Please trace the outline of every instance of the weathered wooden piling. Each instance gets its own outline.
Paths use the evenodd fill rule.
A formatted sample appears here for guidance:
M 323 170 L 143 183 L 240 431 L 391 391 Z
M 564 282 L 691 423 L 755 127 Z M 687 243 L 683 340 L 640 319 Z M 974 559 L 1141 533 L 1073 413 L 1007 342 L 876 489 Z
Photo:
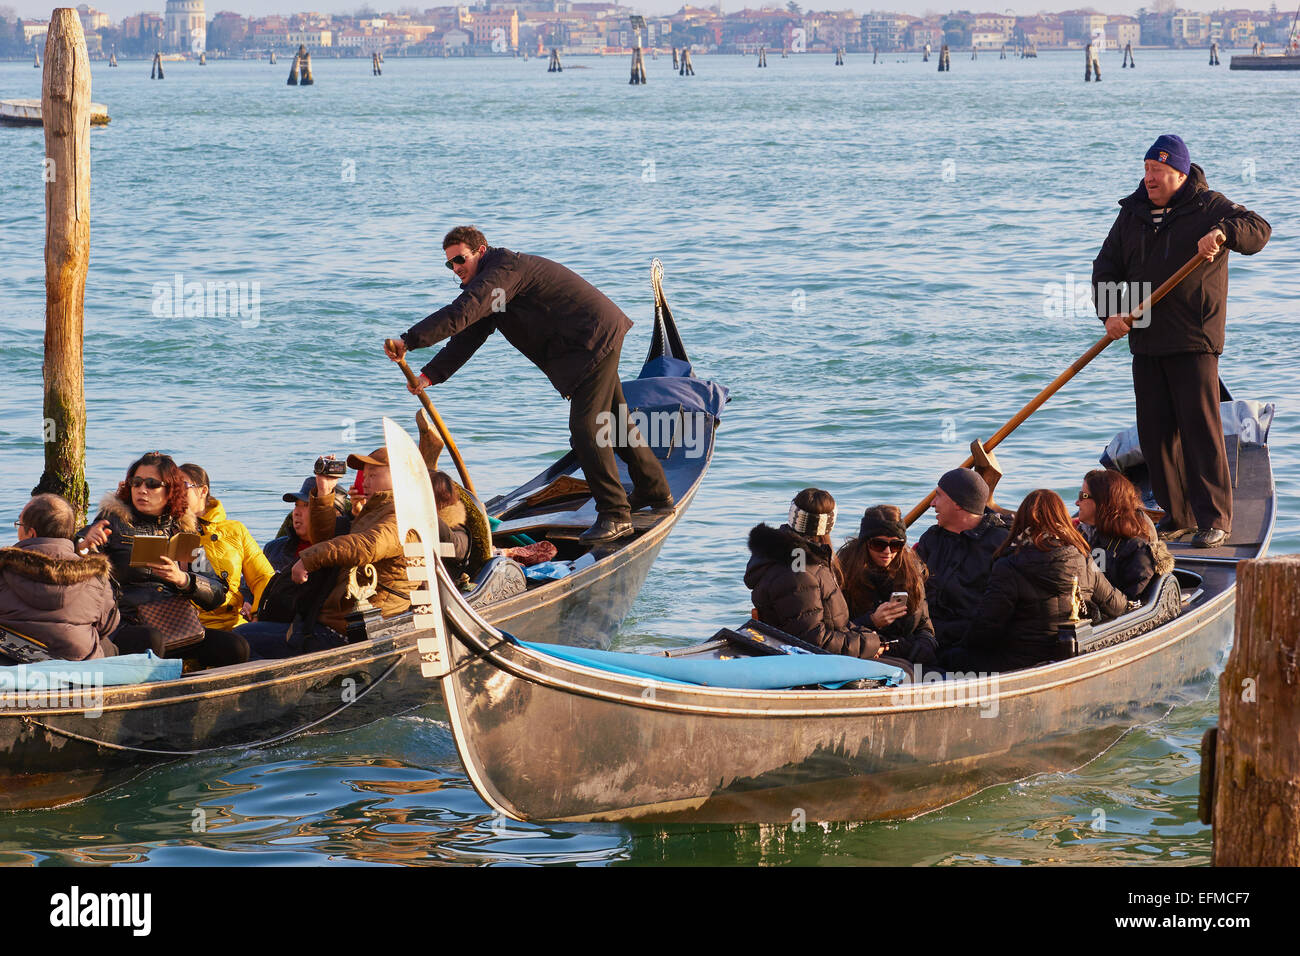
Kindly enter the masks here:
M 972 50 L 972 54 L 971 59 L 974 60 L 977 58 L 977 50 L 973 45 Z
M 641 47 L 638 46 L 633 49 L 629 85 L 641 85 L 647 82 Z
M 159 80 L 164 79 L 164 73 L 161 52 L 155 52 L 151 69 L 151 79 L 155 78 Z
M 300 57 L 295 54 L 289 75 L 287 81 L 287 85 L 299 85 Z
M 758 68 L 767 68 L 766 55 L 766 51 L 765 47 L 760 47 L 758 55 Z
M 783 46 L 781 58 L 788 58 L 789 53 L 788 48 Z
M 206 66 L 206 51 L 201 51 L 199 56 L 198 65 L 202 66 Z
M 928 43 L 926 43 L 923 48 L 923 62 L 928 62 L 930 58 L 931 50 L 931 45 Z
M 837 48 L 835 52 L 835 65 L 844 65 L 844 58 L 842 49 Z
M 689 48 L 681 50 L 679 75 L 686 76 L 691 76 L 695 75 L 692 63 Z
M 1130 67 L 1135 68 L 1135 62 L 1133 56 L 1131 42 L 1126 44 L 1124 52 L 1124 57 L 1121 68 Z
M 34 51 L 34 62 L 33 66 L 38 69 L 41 68 L 41 64 L 40 60 L 39 53 Z
M 298 59 L 300 63 L 300 71 L 299 86 L 314 85 L 314 81 L 311 70 L 311 55 L 304 45 L 300 45 L 298 53 Z
M 383 74 L 378 52 L 372 52 L 372 75 L 378 76 Z
M 77 11 L 70 8 L 55 8 L 47 30 L 42 88 L 42 110 L 47 168 L 45 195 L 46 215 L 45 271 L 47 300 L 43 371 L 44 387 L 44 472 L 32 494 L 55 493 L 67 499 L 80 519 L 86 516 L 89 491 L 85 476 L 85 407 L 83 365 L 84 297 L 89 253 L 90 133 L 91 76 L 83 29 Z
M 109 61 L 109 67 L 117 67 L 118 64 L 115 52 L 115 45 L 113 45 Z
M 1090 42 L 1085 47 L 1085 82 L 1092 81 L 1094 74 L 1097 82 L 1101 81 L 1100 67 L 1098 55 L 1094 43 Z
M 938 71 L 942 72 L 951 70 L 950 61 L 950 52 L 947 44 L 942 43 L 938 59 Z
M 872 63 L 875 64 L 878 62 L 878 47 L 873 46 L 873 58 Z
M 1213 41 L 1210 46 L 1209 65 L 1220 65 L 1218 50 L 1218 45 L 1217 41 Z
M 269 57 L 269 64 L 274 66 L 277 62 L 276 54 L 274 50 L 271 50 Z
M 1219 727 L 1206 732 L 1202 755 L 1200 820 L 1213 826 L 1213 865 L 1218 866 L 1300 866 L 1300 707 L 1296 706 L 1300 688 L 1300 555 L 1286 555 L 1239 562 L 1236 569 L 1237 595 L 1234 643 L 1219 685 Z
M 1006 48 L 1006 43 L 1002 44 L 999 59 L 1003 60 L 1007 59 Z
M 552 48 L 548 68 L 548 73 L 563 72 L 563 69 L 558 51 L 558 48 Z
M 672 66 L 674 70 L 679 69 L 679 56 L 678 51 L 676 47 L 672 47 Z

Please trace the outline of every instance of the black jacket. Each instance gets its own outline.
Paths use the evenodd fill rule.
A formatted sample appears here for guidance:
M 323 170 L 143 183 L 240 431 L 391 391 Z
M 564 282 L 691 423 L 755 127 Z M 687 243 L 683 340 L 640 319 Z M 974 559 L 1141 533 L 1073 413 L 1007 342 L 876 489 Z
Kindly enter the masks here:
M 562 396 L 568 397 L 609 353 L 617 351 L 632 324 L 625 314 L 599 290 L 563 265 L 538 256 L 516 253 L 504 248 L 489 248 L 481 260 L 477 273 L 453 302 L 433 313 L 401 335 L 409 349 L 424 348 L 450 336 L 450 342 L 421 370 L 434 385 L 445 381 L 461 367 L 496 329 L 546 375 Z
M 867 659 L 875 658 L 882 643 L 873 630 L 850 623 L 847 605 L 832 568 L 832 553 L 830 548 L 795 532 L 787 524 L 776 528 L 761 524 L 751 530 L 749 537 L 751 556 L 743 580 L 752 592 L 752 600 L 761 621 L 833 653 Z M 804 570 L 795 570 L 796 561 Z
M 979 670 L 1009 670 L 1050 661 L 1056 657 L 1059 626 L 1069 620 L 1073 611 L 1073 583 L 1077 580 L 1081 599 L 1089 605 L 1083 616 L 1096 620 L 1113 618 L 1127 610 L 1127 599 L 1107 581 L 1089 558 L 1071 545 L 1061 545 L 1047 552 L 1027 543 L 998 558 L 962 648 L 981 659 Z
M 937 646 L 926 598 L 922 595 L 918 606 L 913 607 L 909 599 L 909 612 L 878 631 L 879 635 L 892 644 L 888 653 L 911 661 L 934 665 Z M 904 588 L 883 570 L 868 570 L 855 590 L 857 600 L 848 604 L 853 623 L 872 628 L 871 615 L 882 603 L 888 602 L 892 593 Z
M 130 567 L 131 539 L 135 534 L 158 535 L 173 535 L 181 531 L 197 532 L 197 522 L 189 515 L 180 520 L 165 516 L 148 516 L 140 514 L 132 506 L 109 494 L 101 501 L 101 510 L 94 520 L 108 519 L 111 532 L 108 540 L 100 550 L 109 560 L 123 624 L 140 624 L 136 608 L 177 594 L 183 595 L 203 611 L 213 610 L 225 603 L 228 591 L 225 581 L 216 575 L 191 570 L 188 585 L 179 588 L 159 580 L 147 567 Z M 80 540 L 88 530 L 88 526 L 77 533 L 76 539 Z
M 1154 224 L 1145 183 L 1119 202 L 1120 211 L 1093 265 L 1092 279 L 1098 315 L 1102 319 L 1123 311 L 1117 299 L 1097 287 L 1101 283 L 1149 282 L 1151 293 L 1196 254 L 1198 241 L 1217 227 L 1226 234 L 1225 248 L 1248 256 L 1262 250 L 1272 233 L 1264 218 L 1208 188 L 1202 169 L 1193 163 L 1187 180 L 1170 201 L 1169 210 L 1159 228 Z M 1128 337 L 1132 354 L 1158 355 L 1185 353 L 1222 353 L 1224 347 L 1229 256 L 1223 251 L 1211 262 L 1202 264 L 1152 308 L 1147 327 L 1134 327 Z M 1138 304 L 1136 300 L 1124 304 L 1131 308 Z
M 1130 600 L 1139 600 L 1151 581 L 1157 575 L 1157 563 L 1152 543 L 1148 540 L 1138 537 L 1123 538 L 1102 536 L 1093 528 L 1085 525 L 1080 527 L 1093 549 L 1093 558 L 1109 582 Z
M 926 599 L 935 634 L 941 646 L 949 646 L 964 638 L 986 587 L 993 564 L 993 554 L 1009 535 L 1009 519 L 999 513 L 987 510 L 978 525 L 966 532 L 954 533 L 935 525 L 922 534 L 916 545 L 917 554 L 927 566 Z

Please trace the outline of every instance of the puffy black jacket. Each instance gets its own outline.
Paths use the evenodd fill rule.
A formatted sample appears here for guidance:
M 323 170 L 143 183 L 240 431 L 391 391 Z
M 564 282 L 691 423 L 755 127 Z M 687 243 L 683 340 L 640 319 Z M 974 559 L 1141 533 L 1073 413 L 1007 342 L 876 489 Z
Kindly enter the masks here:
M 982 670 L 1009 670 L 1050 661 L 1057 655 L 1058 630 L 1073 614 L 1073 584 L 1077 580 L 1081 599 L 1090 605 L 1085 615 L 1095 620 L 1114 618 L 1126 610 L 1127 600 L 1076 547 L 1062 544 L 1046 552 L 1026 543 L 997 559 L 969 632 L 961 646 L 974 661 L 967 660 L 966 666 Z
M 181 593 L 202 611 L 214 610 L 224 604 L 228 591 L 225 581 L 216 575 L 190 570 L 190 585 L 181 589 L 157 579 L 147 567 L 130 567 L 131 538 L 136 534 L 155 535 L 173 535 L 182 531 L 198 533 L 197 521 L 190 514 L 179 520 L 166 516 L 144 516 L 129 505 L 110 493 L 101 501 L 101 510 L 93 521 L 108 520 L 111 533 L 108 540 L 100 550 L 109 560 L 123 622 L 128 625 L 141 623 L 135 608 Z M 78 540 L 86 534 L 88 526 L 76 534 Z
M 935 525 L 922 534 L 916 545 L 917 554 L 927 566 L 926 599 L 936 636 L 941 646 L 949 646 L 962 640 L 969 630 L 971 621 L 985 590 L 993 564 L 993 554 L 1008 537 L 1010 518 L 987 509 L 978 525 L 967 531 L 956 533 Z
M 934 665 L 937 646 L 926 600 L 923 594 L 916 608 L 909 599 L 909 612 L 877 632 L 886 640 L 894 643 L 888 653 L 911 661 Z M 869 617 L 883 603 L 888 602 L 892 592 L 905 589 L 882 569 L 865 572 L 857 587 L 845 590 L 846 598 L 852 597 L 848 604 L 853 623 L 866 627 L 874 627 Z
M 1196 254 L 1199 240 L 1217 227 L 1226 234 L 1226 249 L 1248 255 L 1261 251 L 1272 233 L 1264 218 L 1208 188 L 1202 169 L 1193 163 L 1187 180 L 1172 199 L 1160 227 L 1154 224 L 1145 183 L 1119 202 L 1121 209 L 1094 262 L 1092 278 L 1098 314 L 1102 319 L 1124 311 L 1116 298 L 1097 286 L 1103 283 L 1149 282 L 1153 291 Z M 1224 347 L 1229 256 L 1222 251 L 1212 262 L 1202 264 L 1152 308 L 1146 327 L 1134 327 L 1128 337 L 1132 354 L 1165 355 L 1184 353 L 1222 353 Z M 1131 308 L 1139 303 L 1132 301 L 1124 304 Z
M 496 330 L 545 373 L 562 396 L 568 397 L 602 359 L 619 348 L 632 322 L 606 295 L 563 265 L 538 256 L 516 253 L 504 248 L 489 248 L 482 258 L 477 273 L 453 302 L 433 313 L 401 335 L 409 348 L 424 348 L 450 336 L 450 341 L 422 370 L 433 384 L 441 383 L 455 373 Z
M 850 623 L 848 608 L 832 568 L 832 553 L 830 548 L 795 532 L 787 524 L 776 528 L 761 524 L 751 530 L 749 537 L 751 556 L 744 577 L 760 620 L 830 652 L 867 659 L 876 658 L 881 646 L 880 638 L 873 630 Z M 804 570 L 795 570 L 797 562 Z
M 1130 600 L 1139 600 L 1157 572 L 1157 562 L 1151 542 L 1143 538 L 1102 537 L 1094 528 L 1082 526 L 1081 531 L 1086 529 L 1085 536 L 1094 550 L 1093 557 L 1108 581 Z

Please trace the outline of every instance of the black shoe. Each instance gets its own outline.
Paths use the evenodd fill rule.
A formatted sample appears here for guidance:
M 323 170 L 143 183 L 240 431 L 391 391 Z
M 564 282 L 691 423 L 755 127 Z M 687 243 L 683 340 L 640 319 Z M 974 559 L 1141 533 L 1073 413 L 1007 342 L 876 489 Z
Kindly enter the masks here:
M 635 489 L 627 496 L 630 510 L 634 512 L 648 507 L 652 512 L 659 513 L 671 512 L 675 506 L 675 502 L 671 492 L 661 498 L 652 498 Z
M 633 527 L 630 521 L 624 521 L 608 515 L 601 515 L 593 525 L 579 536 L 580 542 L 587 544 L 595 544 L 611 542 L 633 534 Z
M 1167 517 L 1155 525 L 1158 538 L 1161 541 L 1176 541 L 1187 535 L 1192 533 L 1192 529 L 1180 528 L 1169 518 Z
M 1226 541 L 1227 532 L 1222 529 L 1214 528 L 1197 529 L 1192 539 L 1192 544 L 1199 548 L 1211 548 L 1220 546 Z

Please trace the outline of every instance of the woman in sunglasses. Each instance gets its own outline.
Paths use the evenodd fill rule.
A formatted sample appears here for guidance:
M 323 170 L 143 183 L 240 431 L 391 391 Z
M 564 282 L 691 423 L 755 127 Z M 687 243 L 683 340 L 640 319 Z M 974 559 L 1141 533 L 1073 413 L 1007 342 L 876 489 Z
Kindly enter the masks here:
M 925 596 L 926 569 L 913 550 L 907 547 L 905 526 L 899 509 L 889 504 L 867 508 L 861 521 L 858 537 L 850 539 L 841 547 L 836 556 L 850 613 L 855 623 L 870 627 L 893 643 L 890 654 L 936 668 L 938 645 L 934 635 Z
M 1080 530 L 1093 549 L 1093 556 L 1108 580 L 1131 600 L 1140 600 L 1152 579 L 1173 569 L 1173 559 L 1164 543 L 1159 541 L 1153 523 L 1142 508 L 1140 496 L 1130 481 L 1116 470 L 1098 469 L 1086 473 L 1077 501 Z
M 135 535 L 174 535 L 180 532 L 198 533 L 197 523 L 190 513 L 185 476 L 170 456 L 151 451 L 133 463 L 115 493 L 105 496 L 96 519 L 76 537 L 77 549 L 99 551 L 108 556 L 123 624 L 110 638 L 122 653 L 137 653 L 149 649 L 161 654 L 170 634 L 159 632 L 161 624 L 148 625 L 144 618 L 157 619 L 142 607 L 163 602 L 181 604 L 170 599 L 181 595 L 202 610 L 213 610 L 226 602 L 227 588 L 219 577 L 190 568 L 164 556 L 153 564 L 131 567 L 132 541 Z M 246 661 L 250 655 L 246 640 L 229 631 L 202 628 L 200 623 L 195 633 L 202 632 L 203 639 L 176 652 L 197 659 L 205 668 Z
M 1128 610 L 1124 594 L 1114 588 L 1093 562 L 1089 545 L 1072 523 L 1063 500 L 1052 490 L 1039 489 L 1026 496 L 1015 515 L 1009 537 L 994 554 L 995 559 L 989 581 L 966 639 L 946 651 L 942 658 L 946 669 L 962 671 L 1007 671 L 1052 661 L 1057 657 L 1057 629 L 1069 620 L 1114 618 Z

